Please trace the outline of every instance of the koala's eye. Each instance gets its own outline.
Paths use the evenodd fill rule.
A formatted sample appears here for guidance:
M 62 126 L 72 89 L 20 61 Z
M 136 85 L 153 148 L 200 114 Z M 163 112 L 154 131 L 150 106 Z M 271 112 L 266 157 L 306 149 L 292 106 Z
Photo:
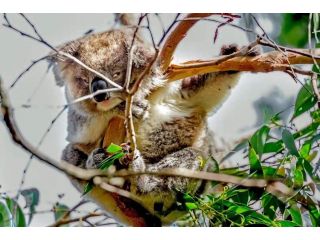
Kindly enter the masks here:
M 118 79 L 122 77 L 122 72 L 121 71 L 117 71 L 113 73 L 112 77 L 114 80 Z

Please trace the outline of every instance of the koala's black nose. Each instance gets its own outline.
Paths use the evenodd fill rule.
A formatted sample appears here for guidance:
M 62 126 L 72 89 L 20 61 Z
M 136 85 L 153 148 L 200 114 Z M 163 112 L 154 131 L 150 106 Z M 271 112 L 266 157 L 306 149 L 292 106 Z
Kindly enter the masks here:
M 98 91 L 99 90 L 103 90 L 108 88 L 108 85 L 106 81 L 98 77 L 95 77 L 92 82 L 91 85 L 91 92 L 94 93 Z M 94 96 L 94 100 L 97 102 L 100 102 L 105 100 L 109 98 L 110 97 L 109 93 L 100 93 Z

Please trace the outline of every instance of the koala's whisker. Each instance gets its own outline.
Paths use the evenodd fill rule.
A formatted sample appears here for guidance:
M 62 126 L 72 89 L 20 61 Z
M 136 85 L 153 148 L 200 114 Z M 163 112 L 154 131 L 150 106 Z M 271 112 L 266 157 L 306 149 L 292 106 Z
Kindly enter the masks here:
M 68 104 L 68 105 L 70 104 L 74 104 L 88 99 L 92 99 L 95 96 L 103 93 L 112 92 L 122 91 L 122 89 L 116 88 L 111 88 L 107 89 L 104 89 L 98 90 L 95 92 L 91 94 L 87 95 L 84 96 L 76 99 Z

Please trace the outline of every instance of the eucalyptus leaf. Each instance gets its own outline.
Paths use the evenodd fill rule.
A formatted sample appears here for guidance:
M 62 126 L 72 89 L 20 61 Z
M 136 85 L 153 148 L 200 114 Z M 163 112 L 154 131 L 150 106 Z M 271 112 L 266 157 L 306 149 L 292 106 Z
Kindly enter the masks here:
M 311 151 L 311 144 L 312 144 L 311 140 L 308 140 L 307 142 L 306 140 L 302 146 L 299 151 L 301 156 L 306 159 L 309 157 L 310 149 Z
M 303 224 L 302 217 L 300 210 L 296 205 L 292 205 L 288 210 L 292 218 L 292 221 L 300 226 L 304 225 Z
M 197 203 L 187 202 L 185 204 L 188 210 L 193 210 L 198 208 L 199 207 L 195 204 Z
M 56 203 L 54 207 L 54 217 L 55 221 L 58 221 L 59 220 L 68 213 L 69 209 L 70 210 L 68 206 L 64 204 L 60 203 Z
M 86 195 L 88 193 L 93 189 L 94 185 L 93 181 L 89 181 L 84 185 L 83 192 L 82 196 Z
M 304 179 L 302 171 L 299 169 L 295 169 L 294 172 L 294 184 L 296 188 L 301 188 L 303 184 Z
M 107 147 L 106 151 L 111 154 L 118 153 L 116 152 L 122 151 L 122 147 L 118 145 L 112 143 Z
M 9 208 L 8 207 L 6 202 L 5 199 L 1 199 L 0 197 L 0 227 L 13 227 L 15 226 L 13 218 Z
M 277 224 L 279 224 L 279 226 L 284 227 L 299 227 L 299 224 L 296 223 L 291 221 L 286 220 L 282 220 L 280 221 L 276 221 Z
M 258 155 L 259 155 L 259 159 L 261 159 L 261 157 L 264 151 L 264 147 L 267 140 L 270 129 L 268 126 L 262 126 L 261 128 L 256 131 L 253 135 L 250 140 L 250 143 L 253 148 Z
M 310 82 L 308 82 L 301 88 L 297 96 L 296 103 L 295 101 L 294 113 L 292 119 L 293 119 L 299 116 L 312 108 L 317 102 L 316 96 L 313 94 L 313 90 Z
M 254 174 L 259 176 L 263 175 L 263 171 L 258 156 L 255 151 L 253 147 L 250 147 L 249 152 L 249 157 L 250 169 L 250 173 L 254 173 Z
M 286 147 L 291 155 L 298 157 L 300 157 L 300 156 L 295 144 L 293 134 L 292 136 L 291 132 L 286 129 L 284 129 L 282 133 L 282 139 Z
M 24 227 L 26 226 L 26 222 L 24 214 L 21 208 L 17 202 L 13 199 L 7 197 L 5 200 L 8 208 L 11 213 L 11 214 L 13 218 L 13 223 L 15 227 Z
M 117 152 L 119 153 L 116 153 L 102 161 L 99 165 L 99 169 L 104 170 L 108 169 L 111 165 L 113 165 L 115 161 L 121 158 L 126 154 L 122 152 Z
M 40 194 L 39 190 L 35 188 L 31 188 L 29 189 L 25 189 L 21 191 L 21 195 L 25 198 L 26 204 L 25 208 L 29 208 L 29 212 L 28 225 L 30 225 L 32 219 L 35 212 L 35 207 L 39 204 L 39 200 Z

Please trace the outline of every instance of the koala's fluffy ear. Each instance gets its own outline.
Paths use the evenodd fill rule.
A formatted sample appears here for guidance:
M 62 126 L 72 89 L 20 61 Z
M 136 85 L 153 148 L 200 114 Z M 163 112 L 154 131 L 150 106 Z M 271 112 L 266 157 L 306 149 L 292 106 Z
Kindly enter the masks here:
M 51 52 L 49 55 L 48 60 L 49 63 L 52 68 L 55 79 L 58 86 L 63 86 L 64 84 L 63 72 L 64 70 L 72 61 L 65 57 L 60 55 L 59 54 L 55 52 Z M 62 45 L 56 48 L 60 51 L 62 51 L 71 55 L 75 57 L 77 57 L 78 53 L 79 45 L 80 47 L 81 41 L 79 40 L 75 40 Z
M 139 41 L 135 46 L 135 48 L 133 54 L 133 64 L 134 68 L 138 69 L 142 69 L 146 67 L 150 62 L 153 58 L 155 53 L 154 49 L 147 44 L 145 44 Z
M 140 70 L 147 66 L 147 65 L 152 59 L 155 53 L 154 49 L 148 44 L 143 41 L 143 37 L 141 32 L 139 30 L 136 34 L 136 36 L 134 45 L 133 60 L 133 67 L 134 69 L 138 69 Z M 127 28 L 124 30 L 125 34 L 125 39 L 126 37 L 125 43 L 128 50 L 129 51 L 132 41 L 133 35 L 134 37 L 135 28 Z

